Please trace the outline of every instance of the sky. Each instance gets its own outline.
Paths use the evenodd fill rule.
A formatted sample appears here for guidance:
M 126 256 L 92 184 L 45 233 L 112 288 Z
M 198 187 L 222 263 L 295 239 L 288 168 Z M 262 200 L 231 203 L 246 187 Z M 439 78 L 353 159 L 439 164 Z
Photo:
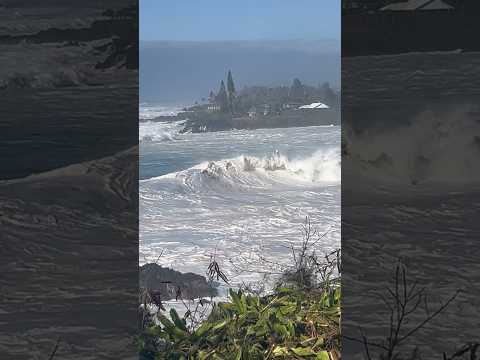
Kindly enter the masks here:
M 159 40 L 182 41 L 213 41 L 236 40 L 278 40 L 301 39 L 340 39 L 340 0 L 191 0 L 140 0 L 140 40 L 147 41 Z

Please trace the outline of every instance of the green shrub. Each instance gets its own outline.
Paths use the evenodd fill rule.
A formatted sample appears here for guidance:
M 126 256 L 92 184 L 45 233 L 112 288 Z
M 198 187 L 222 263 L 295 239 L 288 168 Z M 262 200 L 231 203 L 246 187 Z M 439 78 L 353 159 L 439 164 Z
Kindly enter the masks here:
M 285 287 L 277 289 L 272 295 L 261 297 L 230 290 L 230 302 L 216 304 L 208 318 L 197 329 L 189 330 L 186 319 L 180 318 L 174 309 L 170 310 L 170 319 L 163 314 L 157 315 L 161 325 L 149 325 L 139 339 L 141 359 L 223 359 L 227 360 L 256 359 L 336 359 L 340 351 L 340 309 L 341 291 L 339 287 L 333 288 L 319 292 L 308 292 Z

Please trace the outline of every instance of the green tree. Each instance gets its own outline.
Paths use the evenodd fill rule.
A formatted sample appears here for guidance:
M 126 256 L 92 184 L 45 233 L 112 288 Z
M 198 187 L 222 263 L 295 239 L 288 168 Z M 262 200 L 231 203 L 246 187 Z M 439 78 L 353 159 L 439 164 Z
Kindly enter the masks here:
M 228 71 L 227 83 L 228 97 L 230 109 L 232 113 L 232 115 L 235 111 L 234 105 L 235 105 L 236 92 L 233 78 L 231 72 L 231 70 Z
M 229 103 L 228 96 L 225 85 L 224 81 L 222 80 L 221 82 L 219 91 L 216 97 L 216 101 L 217 103 L 220 107 L 222 112 L 224 112 L 228 111 L 229 107 Z
M 292 85 L 290 89 L 289 96 L 290 99 L 296 101 L 303 101 L 305 97 L 305 90 L 304 86 L 298 78 L 295 78 Z
M 235 96 L 236 92 L 234 83 L 232 75 L 230 69 L 228 72 L 227 84 L 228 94 L 231 95 Z

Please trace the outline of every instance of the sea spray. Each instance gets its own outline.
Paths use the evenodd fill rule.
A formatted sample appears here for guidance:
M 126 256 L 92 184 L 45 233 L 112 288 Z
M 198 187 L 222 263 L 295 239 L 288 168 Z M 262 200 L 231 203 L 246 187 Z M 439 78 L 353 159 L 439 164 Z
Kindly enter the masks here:
M 293 187 L 302 187 L 327 183 L 339 183 L 341 170 L 340 163 L 340 155 L 339 150 L 317 150 L 312 155 L 302 158 L 290 159 L 276 151 L 271 155 L 260 157 L 242 155 L 235 158 L 205 162 L 185 170 L 141 181 L 151 185 L 166 186 L 166 182 L 174 180 L 180 185 L 194 192 L 199 191 L 210 191 L 215 187 L 228 187 L 228 191 L 240 190 L 245 191 L 249 188 L 253 190 L 267 186 L 271 188 L 275 186 L 285 185 Z
M 327 233 L 318 244 L 322 252 L 337 249 L 340 241 L 340 127 L 311 127 L 302 128 L 263 129 L 251 131 L 239 130 L 211 133 L 176 135 L 174 141 L 154 141 L 140 144 L 141 155 L 140 208 L 140 258 L 142 262 L 157 261 L 162 265 L 184 272 L 205 273 L 212 254 L 231 281 L 231 286 L 258 281 L 262 281 L 261 272 L 267 270 L 252 264 L 248 273 L 237 274 L 233 263 L 238 260 L 238 255 L 261 252 L 281 263 L 290 261 L 289 246 L 301 240 L 302 225 L 308 215 L 320 234 Z
M 158 122 L 148 121 L 141 124 L 139 128 L 139 140 L 141 143 L 152 142 L 173 141 L 179 138 L 180 131 L 182 128 L 182 121 L 170 122 Z
M 349 153 L 344 160 L 352 163 L 347 168 L 356 172 L 348 175 L 356 178 L 370 176 L 372 180 L 393 183 L 417 185 L 425 182 L 434 183 L 459 183 L 478 182 L 480 178 L 480 124 L 478 120 L 478 108 L 470 106 L 462 106 L 447 112 L 431 111 L 431 110 L 420 112 L 409 125 L 398 127 L 391 131 L 387 128 L 378 129 L 374 128 L 359 134 L 348 127 L 344 127 L 345 143 Z

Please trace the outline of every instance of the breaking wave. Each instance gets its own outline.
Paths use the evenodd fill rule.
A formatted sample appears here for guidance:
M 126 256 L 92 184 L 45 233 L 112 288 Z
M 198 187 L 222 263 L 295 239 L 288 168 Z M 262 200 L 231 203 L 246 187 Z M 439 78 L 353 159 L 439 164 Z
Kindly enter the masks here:
M 183 122 L 180 121 L 176 122 L 158 122 L 148 121 L 140 123 L 139 132 L 139 139 L 140 143 L 155 142 L 174 141 L 179 139 L 180 131 L 182 127 Z
M 184 107 L 178 105 L 174 106 L 154 105 L 150 105 L 147 103 L 140 103 L 139 115 L 140 119 L 145 120 L 150 120 L 160 116 L 174 116 L 178 114 Z
M 217 161 L 206 162 L 185 170 L 141 181 L 143 186 L 161 186 L 162 190 L 194 192 L 217 191 L 223 189 L 242 191 L 267 189 L 278 185 L 307 187 L 323 184 L 338 184 L 340 180 L 340 155 L 339 151 L 318 151 L 308 157 L 301 159 L 290 159 L 276 151 L 272 155 L 264 157 L 244 156 Z
M 5 55 L 0 62 L 0 89 L 52 89 L 66 87 L 86 86 L 99 84 L 98 73 L 92 66 L 98 59 L 88 53 L 97 42 L 87 42 L 73 46 L 65 46 L 58 43 L 36 44 L 25 40 L 15 45 L 0 45 L 1 52 Z
M 50 72 L 39 72 L 35 71 L 24 73 L 17 72 L 2 79 L 0 79 L 0 88 L 5 89 L 23 89 L 27 88 L 36 89 L 48 89 L 62 87 L 79 86 L 89 84 L 89 76 L 88 71 L 82 69 L 68 68 L 61 68 Z
M 408 125 L 398 128 L 391 132 L 387 130 L 370 130 L 358 135 L 350 129 L 344 128 L 344 137 L 347 155 L 343 160 L 351 162 L 350 166 L 345 166 L 356 173 L 348 176 L 362 175 L 391 182 L 417 184 L 427 182 L 450 183 L 480 181 L 480 111 L 469 106 L 456 110 L 442 113 L 431 111 L 422 112 Z

